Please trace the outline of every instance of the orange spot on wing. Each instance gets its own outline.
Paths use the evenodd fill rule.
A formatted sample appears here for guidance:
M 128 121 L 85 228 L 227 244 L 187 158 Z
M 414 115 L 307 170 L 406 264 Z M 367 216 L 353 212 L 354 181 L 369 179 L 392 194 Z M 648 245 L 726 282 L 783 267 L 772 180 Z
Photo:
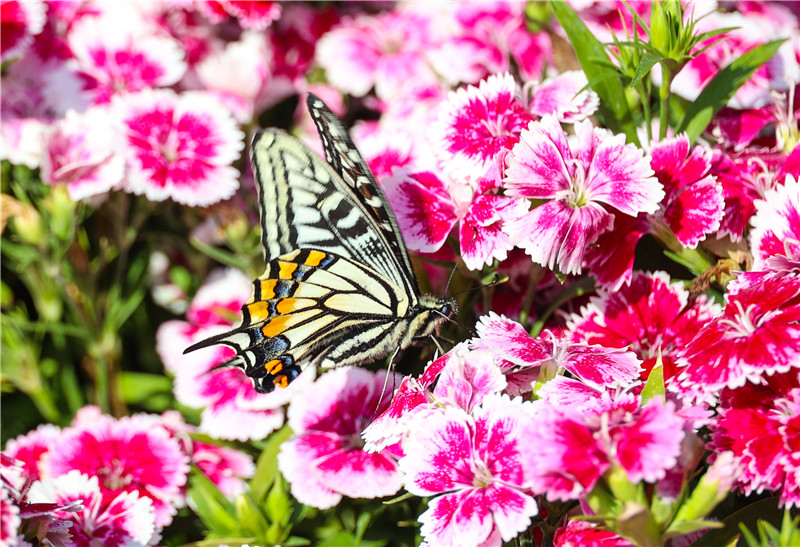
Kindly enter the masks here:
M 291 311 L 295 308 L 296 304 L 296 299 L 292 298 L 284 298 L 277 303 L 276 307 L 278 314 L 283 314 L 287 313 Z
M 287 376 L 282 374 L 282 375 L 277 376 L 274 381 L 275 384 L 282 388 L 286 388 L 287 387 L 289 383 L 288 378 Z
M 261 298 L 264 300 L 268 300 L 275 297 L 275 292 L 274 290 L 277 284 L 277 280 L 273 279 L 269 279 L 261 281 Z
M 273 337 L 283 333 L 286 328 L 286 324 L 289 320 L 291 316 L 277 316 L 267 322 L 262 328 L 262 332 L 265 337 Z
M 284 368 L 280 360 L 275 359 L 265 363 L 265 367 L 270 374 L 276 375 Z
M 247 307 L 252 322 L 259 322 L 268 319 L 270 315 L 269 312 L 268 303 L 264 301 L 260 301 L 249 304 Z
M 297 264 L 288 262 L 279 262 L 279 279 L 292 279 L 293 274 L 297 269 Z
M 318 266 L 322 260 L 326 257 L 326 253 L 319 251 L 311 250 L 307 258 L 306 259 L 305 264 L 309 266 Z

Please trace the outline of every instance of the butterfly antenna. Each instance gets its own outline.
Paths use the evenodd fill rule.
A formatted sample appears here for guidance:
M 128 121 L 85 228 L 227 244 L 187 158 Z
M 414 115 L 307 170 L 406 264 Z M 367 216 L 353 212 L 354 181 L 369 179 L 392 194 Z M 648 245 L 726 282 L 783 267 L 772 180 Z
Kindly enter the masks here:
M 469 334 L 474 337 L 477 336 L 477 333 L 473 331 L 455 319 L 446 315 L 442 313 L 437 310 L 430 310 L 434 313 L 436 313 L 443 317 L 445 320 L 450 322 L 456 325 Z

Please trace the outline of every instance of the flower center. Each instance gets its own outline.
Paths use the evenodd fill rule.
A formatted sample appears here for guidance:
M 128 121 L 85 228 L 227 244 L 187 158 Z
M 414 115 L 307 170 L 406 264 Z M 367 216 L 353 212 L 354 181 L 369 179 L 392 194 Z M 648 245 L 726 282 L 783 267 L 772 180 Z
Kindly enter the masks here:
M 484 462 L 480 460 L 473 461 L 473 487 L 479 488 L 488 486 L 493 483 L 493 478 L 490 471 Z
M 745 337 L 750 337 L 764 321 L 764 316 L 757 318 L 756 308 L 756 304 L 750 304 L 744 309 L 740 301 L 735 301 L 734 304 L 738 311 L 734 319 L 720 319 L 721 323 L 731 328 L 730 337 L 734 338 Z
M 108 467 L 102 467 L 98 469 L 98 474 L 106 488 L 114 490 L 123 488 L 129 485 L 132 481 L 132 477 L 128 474 L 127 474 L 121 461 L 115 458 Z
M 574 172 L 571 178 L 571 185 L 570 189 L 562 191 L 562 195 L 557 197 L 564 201 L 570 206 L 574 208 L 584 207 L 591 201 L 586 182 L 586 173 L 583 165 L 577 159 L 572 159 L 570 162 L 574 168 Z

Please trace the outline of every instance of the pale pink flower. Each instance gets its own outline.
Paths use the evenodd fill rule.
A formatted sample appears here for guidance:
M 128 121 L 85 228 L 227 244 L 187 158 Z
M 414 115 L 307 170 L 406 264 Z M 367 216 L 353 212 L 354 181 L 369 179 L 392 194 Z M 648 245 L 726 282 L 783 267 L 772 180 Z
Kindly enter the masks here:
M 800 182 L 794 176 L 787 176 L 783 185 L 778 185 L 766 192 L 763 199 L 755 202 L 756 213 L 751 219 L 752 229 L 749 236 L 750 248 L 754 258 L 753 265 L 753 270 L 759 270 L 764 268 L 768 259 L 777 255 L 783 255 L 788 258 L 796 260 L 800 259 Z
M 522 394 L 531 391 L 542 366 L 552 374 L 567 371 L 587 384 L 599 388 L 629 387 L 637 382 L 640 369 L 640 362 L 633 353 L 620 349 L 615 349 L 576 343 L 558 337 L 550 331 L 545 331 L 536 339 L 532 338 L 519 323 L 491 312 L 481 318 L 476 326 L 478 337 L 471 342 L 473 347 L 489 350 L 495 357 L 507 376 L 513 394 Z
M 398 138 L 398 133 L 381 128 L 383 117 L 379 120 L 366 120 L 357 122 L 350 131 L 353 140 L 376 178 L 380 182 L 391 175 L 395 169 L 402 168 L 406 171 L 411 170 L 414 160 L 412 153 L 414 143 L 412 138 Z
M 0 5 L 0 60 L 4 62 L 14 57 L 22 55 L 33 41 L 33 36 L 41 32 L 46 20 L 46 3 L 36 0 L 17 1 L 16 0 L 4 1 Z
M 564 273 L 580 273 L 586 249 L 604 232 L 613 228 L 616 215 L 605 209 L 606 204 L 624 215 L 635 216 L 642 212 L 651 213 L 656 211 L 664 193 L 642 151 L 630 144 L 626 145 L 624 135 L 611 135 L 608 131 L 592 127 L 588 121 L 575 124 L 576 144 L 571 147 L 564 132 L 553 116 L 546 116 L 539 122 L 534 122 L 522 133 L 520 142 L 514 146 L 505 180 L 507 191 L 511 196 L 548 200 L 505 228 L 514 243 L 522 248 L 538 263 L 551 269 L 557 267 Z
M 682 348 L 686 346 L 702 327 L 721 313 L 721 307 L 701 295 L 693 299 L 680 282 L 673 283 L 665 272 L 644 273 L 636 271 L 633 275 L 631 282 L 615 291 L 603 289 L 577 314 L 573 314 L 568 321 L 567 328 L 573 341 L 613 348 L 626 348 L 643 361 L 643 380 L 647 377 L 657 361 L 661 360 L 666 386 L 671 387 L 676 371 L 676 361 Z
M 288 413 L 289 423 L 295 435 L 281 445 L 281 451 L 278 457 L 278 465 L 284 477 L 291 485 L 292 495 L 301 503 L 322 509 L 333 507 L 345 497 L 370 499 L 394 494 L 400 489 L 402 482 L 392 447 L 377 453 L 364 451 L 361 433 L 372 417 L 388 406 L 394 377 L 387 378 L 384 371 L 374 373 L 360 368 L 346 367 L 328 372 L 293 398 Z
M 85 89 L 93 93 L 95 103 L 108 103 L 114 95 L 135 92 L 154 87 L 169 86 L 179 81 L 186 69 L 182 51 L 178 42 L 160 31 L 159 27 L 146 21 L 140 11 L 129 5 L 105 11 L 97 16 L 92 15 L 83 17 L 73 24 L 68 35 L 68 44 L 74 56 L 73 68 L 84 81 Z
M 236 440 L 262 439 L 285 423 L 282 408 L 301 385 L 313 380 L 313 372 L 303 374 L 287 388 L 267 394 L 260 394 L 253 389 L 251 380 L 238 367 L 214 368 L 236 355 L 232 349 L 224 346 L 216 346 L 185 354 L 184 350 L 192 344 L 216 334 L 227 331 L 240 321 L 240 309 L 252 296 L 252 280 L 240 271 L 228 269 L 212 274 L 196 294 L 187 312 L 187 321 L 168 321 L 160 326 L 156 335 L 156 350 L 167 368 L 175 377 L 174 391 L 178 402 L 193 408 L 203 408 L 199 431 L 216 438 Z
M 504 225 L 517 219 L 525 212 L 526 206 L 523 200 L 497 195 L 494 191 L 495 183 L 487 179 L 478 180 L 476 189 L 470 185 L 453 181 L 448 185 L 434 172 L 409 173 L 399 169 L 394 175 L 384 180 L 384 188 L 409 249 L 425 252 L 434 252 L 441 248 L 454 226 L 459 223 L 459 236 L 462 260 L 469 269 L 476 270 L 495 260 L 504 260 L 512 246 L 509 236 L 502 229 Z
M 15 545 L 19 543 L 20 539 L 18 534 L 22 521 L 20 517 L 20 509 L 18 505 L 14 503 L 7 489 L 0 487 L 0 540 L 6 542 L 10 545 Z
M 411 433 L 403 444 L 405 455 L 400 461 L 408 492 L 420 496 L 436 496 L 429 501 L 428 510 L 419 517 L 422 537 L 431 545 L 478 545 L 487 540 L 496 527 L 504 541 L 509 541 L 527 528 L 539 509 L 529 491 L 530 459 L 524 456 L 533 435 L 534 419 L 530 403 L 523 403 L 519 398 L 511 400 L 506 396 L 490 395 L 470 414 L 453 407 L 416 414 L 410 427 Z
M 409 86 L 427 82 L 435 82 L 436 78 L 426 58 L 426 51 L 433 46 L 433 20 L 425 15 L 408 11 L 394 11 L 376 15 L 362 15 L 354 19 L 346 19 L 322 37 L 317 44 L 317 61 L 325 70 L 329 82 L 343 91 L 356 96 L 365 96 L 373 86 L 378 97 L 388 99 L 402 94 Z
M 746 496 L 766 490 L 774 492 L 780 490 L 780 504 L 788 508 L 800 506 L 800 380 L 796 369 L 787 373 L 771 376 L 759 386 L 749 383 L 737 389 L 725 389 L 720 397 L 719 418 L 712 428 L 712 447 L 715 452 L 731 451 L 740 469 L 735 484 Z
M 4 452 L 7 455 L 20 461 L 24 464 L 23 470 L 26 478 L 31 481 L 40 479 L 40 462 L 41 458 L 50 448 L 59 436 L 61 432 L 60 428 L 52 424 L 43 424 L 24 435 L 19 436 L 7 442 Z
M 117 186 L 123 179 L 125 163 L 123 158 L 114 148 L 114 135 L 112 126 L 108 122 L 108 113 L 106 109 L 94 108 L 80 115 L 74 111 L 68 111 L 66 117 L 53 124 L 43 136 L 44 146 L 41 176 L 43 181 L 48 184 L 65 184 L 72 199 L 76 201 L 105 193 Z
M 278 2 L 263 0 L 205 0 L 197 3 L 197 7 L 213 23 L 223 23 L 231 16 L 237 20 L 242 28 L 262 31 L 269 27 L 274 21 L 280 18 L 283 6 Z
M 622 538 L 613 532 L 601 528 L 592 523 L 573 519 L 556 531 L 553 540 L 554 547 L 634 547 L 631 542 Z
M 155 543 L 155 515 L 151 499 L 135 491 L 121 492 L 109 500 L 99 485 L 98 477 L 84 474 L 76 469 L 53 479 L 33 483 L 28 497 L 31 502 L 69 504 L 75 502 L 82 502 L 83 506 L 80 511 L 70 510 L 54 510 L 53 515 L 72 524 L 69 529 L 72 545 L 103 545 L 109 547 L 126 547 L 138 545 L 150 545 Z
M 238 187 L 238 172 L 231 164 L 238 158 L 243 146 L 244 136 L 225 109 L 212 97 L 201 92 L 188 92 L 180 95 L 168 90 L 151 90 L 125 96 L 116 103 L 120 120 L 120 132 L 128 167 L 126 188 L 137 194 L 144 194 L 149 200 L 158 201 L 170 198 L 179 203 L 194 206 L 206 206 L 232 196 Z
M 458 180 L 479 178 L 492 167 L 499 172 L 503 165 L 504 154 L 518 142 L 520 134 L 533 119 L 518 98 L 519 94 L 516 83 L 511 73 L 495 74 L 480 82 L 479 87 L 471 86 L 451 92 L 446 103 L 442 106 L 436 130 L 436 145 L 445 171 Z
M 65 475 L 73 470 L 98 478 L 104 501 L 109 502 L 122 493 L 135 492 L 151 500 L 155 511 L 156 526 L 163 527 L 171 522 L 176 510 L 175 505 L 182 503 L 182 490 L 189 470 L 188 459 L 182 452 L 179 444 L 155 417 L 140 415 L 116 419 L 100 413 L 96 408 L 88 407 L 77 415 L 73 426 L 64 430 L 41 460 L 42 477 L 51 479 Z
M 800 276 L 767 275 L 754 277 L 744 276 L 730 284 L 723 313 L 705 324 L 683 350 L 679 361 L 686 367 L 678 370 L 679 389 L 684 396 L 712 402 L 722 388 L 736 389 L 748 382 L 761 383 L 770 375 L 800 368 Z
M 561 123 L 574 123 L 585 119 L 593 114 L 599 106 L 599 98 L 595 92 L 587 87 L 588 81 L 583 71 L 568 71 L 533 86 L 528 104 L 529 111 L 536 116 L 542 117 L 549 114 L 554 115 Z

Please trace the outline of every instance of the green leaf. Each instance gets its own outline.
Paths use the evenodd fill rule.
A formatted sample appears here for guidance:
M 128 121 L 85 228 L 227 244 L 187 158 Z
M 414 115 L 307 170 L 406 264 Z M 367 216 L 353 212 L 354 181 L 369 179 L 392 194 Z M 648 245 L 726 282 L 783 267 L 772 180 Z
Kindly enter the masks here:
M 607 127 L 614 133 L 625 133 L 629 142 L 639 144 L 636 130 L 617 69 L 597 60 L 609 60 L 605 47 L 592 33 L 564 0 L 551 1 L 553 12 L 566 33 L 580 63 L 593 89 L 601 99 L 599 113 Z
M 277 458 L 281 444 L 291 436 L 292 432 L 288 425 L 270 435 L 257 461 L 254 476 L 250 482 L 250 486 L 258 500 L 264 499 L 273 483 L 277 473 Z
M 642 58 L 632 79 L 629 85 L 632 87 L 638 84 L 641 79 L 648 74 L 654 65 L 665 58 L 664 56 L 656 52 L 649 52 Z
M 724 527 L 716 530 L 711 530 L 705 534 L 694 543 L 692 547 L 715 547 L 729 544 L 740 534 L 739 527 L 740 523 L 750 530 L 755 529 L 759 520 L 765 520 L 776 526 L 780 524 L 781 514 L 778 508 L 778 498 L 770 497 L 751 504 L 739 510 L 722 520 Z
M 686 131 L 692 143 L 701 135 L 717 112 L 726 105 L 736 92 L 752 75 L 756 70 L 773 56 L 785 39 L 781 39 L 763 44 L 743 54 L 720 71 L 703 90 L 697 98 L 689 107 L 678 128 L 678 132 Z
M 684 521 L 669 527 L 669 537 L 687 534 L 699 530 L 710 528 L 722 528 L 724 525 L 717 521 L 701 520 L 695 520 L 691 521 Z
M 665 397 L 665 387 L 663 375 L 663 364 L 660 351 L 659 350 L 658 358 L 649 375 L 641 394 L 643 404 L 655 396 Z
M 218 535 L 222 536 L 239 531 L 239 525 L 235 515 L 235 509 L 232 503 L 219 491 L 214 483 L 201 472 L 193 472 L 190 477 L 190 485 L 187 491 L 187 503 L 200 518 L 209 530 Z
M 127 371 L 122 371 L 120 381 L 124 400 L 130 404 L 137 405 L 153 397 L 167 395 L 171 394 L 172 384 L 171 379 L 163 375 L 157 374 L 143 373 Z

